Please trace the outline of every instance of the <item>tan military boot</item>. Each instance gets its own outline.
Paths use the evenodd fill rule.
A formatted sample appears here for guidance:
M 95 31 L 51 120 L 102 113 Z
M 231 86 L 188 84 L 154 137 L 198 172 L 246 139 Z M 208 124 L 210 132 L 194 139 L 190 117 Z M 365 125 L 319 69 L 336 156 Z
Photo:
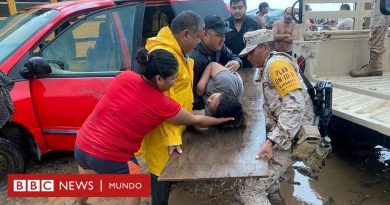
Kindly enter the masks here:
M 360 68 L 353 70 L 349 73 L 352 77 L 358 77 L 375 76 L 381 76 L 383 75 L 383 71 L 382 67 L 377 67 L 371 66 L 371 63 Z
M 352 70 L 349 74 L 353 77 L 357 77 L 376 76 L 381 76 L 383 75 L 382 62 L 382 53 L 377 53 L 373 51 L 370 51 L 370 59 L 369 64 L 357 69 Z

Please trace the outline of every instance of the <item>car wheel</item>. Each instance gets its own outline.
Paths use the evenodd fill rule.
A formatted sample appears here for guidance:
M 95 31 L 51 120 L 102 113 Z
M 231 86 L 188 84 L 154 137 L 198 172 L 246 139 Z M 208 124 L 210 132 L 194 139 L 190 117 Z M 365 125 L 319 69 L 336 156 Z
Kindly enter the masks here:
M 9 140 L 2 138 L 0 138 L 0 191 L 3 191 L 7 189 L 7 178 L 8 174 L 19 174 L 24 172 L 24 159 L 21 151 L 19 146 Z

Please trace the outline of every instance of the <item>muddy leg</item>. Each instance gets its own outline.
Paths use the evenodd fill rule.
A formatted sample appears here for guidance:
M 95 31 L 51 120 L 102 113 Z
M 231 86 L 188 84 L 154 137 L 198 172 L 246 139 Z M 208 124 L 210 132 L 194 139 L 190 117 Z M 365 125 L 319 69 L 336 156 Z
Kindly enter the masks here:
M 138 197 L 126 197 L 122 199 L 122 203 L 120 204 L 125 205 L 139 205 L 140 203 L 140 198 Z
M 79 197 L 75 199 L 76 205 L 88 205 L 87 201 L 88 199 L 88 197 Z M 92 170 L 88 170 L 83 168 L 79 166 L 78 165 L 79 173 L 82 174 L 97 174 L 96 172 Z
M 266 188 L 266 179 L 256 178 L 247 178 L 249 179 L 244 179 L 242 184 L 239 188 L 239 199 L 242 204 L 247 205 L 259 205 L 257 204 L 266 205 L 271 205 L 267 197 Z

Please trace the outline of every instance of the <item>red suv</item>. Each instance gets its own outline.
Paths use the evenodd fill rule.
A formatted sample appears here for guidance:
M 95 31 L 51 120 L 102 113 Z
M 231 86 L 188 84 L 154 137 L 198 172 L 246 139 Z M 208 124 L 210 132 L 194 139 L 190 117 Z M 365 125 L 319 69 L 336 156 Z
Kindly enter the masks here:
M 25 162 L 34 161 L 39 161 L 41 155 L 54 150 L 73 150 L 76 133 L 96 104 L 113 78 L 122 71 L 130 69 L 139 70 L 134 60 L 136 51 L 145 44 L 146 39 L 156 35 L 160 28 L 168 25 L 176 14 L 184 10 L 192 10 L 203 16 L 211 14 L 221 15 L 224 19 L 229 15 L 226 5 L 222 0 L 170 0 L 122 1 L 100 0 L 87 0 L 83 1 L 65 1 L 60 3 L 43 5 L 28 9 L 6 19 L 0 23 L 0 69 L 16 82 L 10 96 L 16 110 L 11 121 L 0 129 L 0 190 L 6 188 L 7 173 L 23 173 Z M 25 66 L 27 62 L 33 62 L 31 66 Z M 51 67 L 40 66 L 48 63 Z

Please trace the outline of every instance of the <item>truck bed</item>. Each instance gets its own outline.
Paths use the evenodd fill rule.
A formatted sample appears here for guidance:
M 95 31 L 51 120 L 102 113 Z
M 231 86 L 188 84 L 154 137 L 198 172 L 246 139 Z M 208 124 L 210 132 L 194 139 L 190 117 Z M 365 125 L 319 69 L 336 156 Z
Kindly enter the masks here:
M 376 131 L 390 137 L 390 38 L 385 39 L 386 51 L 383 55 L 383 60 L 384 76 L 379 76 L 354 78 L 349 76 L 349 72 L 354 69 L 366 65 L 369 61 L 369 51 L 368 42 L 370 30 L 352 30 L 350 31 L 334 31 L 312 32 L 306 32 L 303 40 L 294 41 L 293 55 L 297 57 L 304 57 L 306 61 L 305 75 L 313 82 L 320 80 L 331 80 L 334 86 L 333 99 L 333 114 L 336 116 Z
M 327 77 L 328 80 L 332 81 L 334 86 L 333 99 L 333 114 L 342 118 L 369 128 L 377 131 L 390 137 L 390 73 L 388 72 L 382 76 L 376 77 L 369 77 L 353 78 L 347 75 L 335 77 Z

